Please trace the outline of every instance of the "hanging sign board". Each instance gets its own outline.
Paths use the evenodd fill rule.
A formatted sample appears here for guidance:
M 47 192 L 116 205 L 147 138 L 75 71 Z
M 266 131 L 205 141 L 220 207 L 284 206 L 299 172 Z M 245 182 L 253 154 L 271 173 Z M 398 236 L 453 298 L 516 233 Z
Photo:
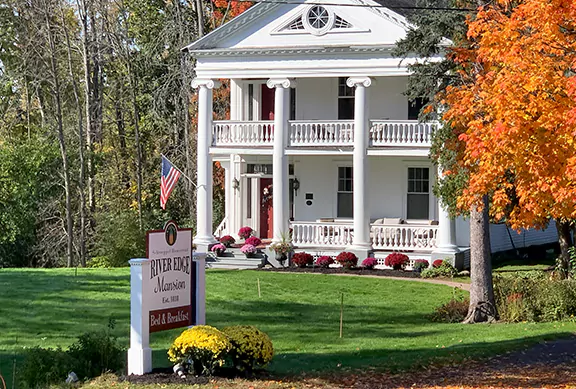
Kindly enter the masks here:
M 146 240 L 147 244 L 147 257 L 150 261 L 147 274 L 143 274 L 143 281 L 147 283 L 143 290 L 143 298 L 149 313 L 149 332 L 154 332 L 189 326 L 195 324 L 195 295 L 196 267 L 192 255 L 192 229 L 179 229 L 175 223 L 171 221 L 165 224 L 164 230 L 148 231 Z

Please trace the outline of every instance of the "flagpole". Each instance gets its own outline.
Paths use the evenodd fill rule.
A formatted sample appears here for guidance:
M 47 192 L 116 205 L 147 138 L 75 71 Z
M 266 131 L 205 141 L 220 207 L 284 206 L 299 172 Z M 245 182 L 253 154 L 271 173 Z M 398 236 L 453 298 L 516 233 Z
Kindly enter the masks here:
M 182 176 L 186 178 L 188 181 L 194 185 L 194 187 L 198 187 L 197 186 L 191 178 L 190 178 L 179 169 L 176 166 L 171 160 L 162 153 L 161 154 L 162 158 L 163 157 L 171 163 L 174 168 L 180 172 Z

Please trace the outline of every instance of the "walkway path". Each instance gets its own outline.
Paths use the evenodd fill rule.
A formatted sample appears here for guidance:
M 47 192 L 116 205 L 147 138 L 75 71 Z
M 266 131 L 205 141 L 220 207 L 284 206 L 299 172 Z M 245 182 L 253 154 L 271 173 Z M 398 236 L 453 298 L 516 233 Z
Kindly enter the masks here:
M 377 278 L 397 280 L 408 281 L 423 282 L 427 283 L 440 284 L 458 288 L 468 291 L 470 290 L 470 284 L 461 282 L 451 281 L 446 279 L 428 278 L 419 278 L 397 277 L 388 276 L 366 275 L 361 275 L 341 273 L 334 274 L 335 275 L 339 276 L 362 277 Z

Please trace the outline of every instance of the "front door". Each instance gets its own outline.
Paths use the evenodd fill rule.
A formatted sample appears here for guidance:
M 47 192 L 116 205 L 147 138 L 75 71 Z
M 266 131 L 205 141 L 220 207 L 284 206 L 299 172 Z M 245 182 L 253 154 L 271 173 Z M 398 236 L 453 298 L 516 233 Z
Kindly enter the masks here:
M 275 92 L 275 88 L 269 88 L 265 83 L 261 87 L 261 120 L 274 120 L 274 112 Z
M 273 219 L 272 182 L 272 178 L 260 178 L 260 193 L 259 200 L 261 205 L 260 218 L 260 239 L 273 238 Z

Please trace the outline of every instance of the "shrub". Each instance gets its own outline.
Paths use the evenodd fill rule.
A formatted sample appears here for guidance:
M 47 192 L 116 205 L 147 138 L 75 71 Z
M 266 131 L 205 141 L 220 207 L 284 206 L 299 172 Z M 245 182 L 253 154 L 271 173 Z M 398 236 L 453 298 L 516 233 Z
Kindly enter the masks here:
M 416 259 L 414 263 L 413 270 L 419 272 L 429 268 L 429 263 L 427 260 L 421 259 Z
M 226 250 L 226 246 L 225 245 L 220 243 L 213 246 L 211 249 L 212 252 L 216 253 L 217 256 L 219 256 L 223 254 Z
M 49 349 L 38 347 L 33 347 L 25 351 L 23 364 L 19 367 L 18 374 L 22 383 L 24 388 L 34 388 L 47 387 L 51 384 L 64 381 L 67 375 L 72 369 L 73 365 L 73 361 L 67 353 L 59 348 L 53 349 Z
M 314 259 L 312 255 L 304 252 L 298 252 L 300 253 L 295 253 L 292 258 L 292 262 L 297 266 L 303 268 L 309 265 L 313 265 Z
M 374 268 L 378 263 L 377 259 L 372 257 L 368 257 L 362 261 L 362 267 L 366 268 L 367 269 L 374 269 Z
M 496 306 L 502 320 L 510 322 L 529 321 L 552 321 L 569 319 L 576 314 L 576 280 L 551 280 L 531 272 L 526 272 L 525 276 L 494 276 L 494 290 Z
M 422 271 L 421 276 L 423 278 L 429 278 L 444 277 L 451 278 L 457 275 L 458 273 L 457 269 L 448 261 L 444 260 L 441 265 L 435 268 L 429 268 Z
M 115 336 L 111 336 L 110 331 L 86 332 L 65 351 L 60 348 L 50 349 L 35 347 L 26 351 L 24 362 L 19 372 L 23 385 L 30 388 L 47 387 L 51 384 L 64 381 L 69 372 L 74 371 L 81 380 L 97 377 L 107 371 L 116 372 L 123 370 L 124 360 L 124 350 L 119 345 Z M 109 329 L 113 328 L 114 322 L 110 320 Z
M 343 267 L 347 269 L 351 269 L 353 267 L 357 266 L 358 259 L 356 255 L 350 252 L 341 252 L 336 258 L 336 262 L 337 262 Z
M 235 368 L 240 371 L 251 372 L 255 369 L 265 367 L 273 358 L 274 352 L 272 343 L 268 335 L 253 326 L 230 326 L 222 329 L 222 332 L 227 335 L 232 346 L 229 355 Z
M 445 260 L 437 259 L 435 260 L 434 260 L 432 264 L 433 268 L 437 268 L 441 266 L 444 261 Z
M 329 268 L 329 266 L 335 262 L 333 258 L 329 256 L 320 256 L 316 261 L 316 266 L 320 267 L 321 268 Z
M 248 239 L 252 234 L 253 233 L 253 229 L 250 227 L 246 226 L 241 228 L 240 229 L 238 233 L 238 234 L 241 239 Z
M 468 311 L 470 302 L 468 298 L 452 298 L 449 302 L 440 306 L 436 308 L 434 312 L 430 317 L 431 321 L 440 322 L 455 323 L 462 322 L 466 318 Z
M 403 270 L 409 262 L 409 258 L 407 255 L 400 253 L 392 253 L 387 256 L 385 260 L 385 265 L 391 267 L 395 270 Z
M 67 352 L 74 361 L 74 368 L 72 370 L 77 374 L 80 379 L 97 377 L 106 372 L 116 372 L 122 370 L 124 363 L 124 350 L 118 343 L 117 338 L 108 331 L 96 331 L 92 332 L 88 332 L 80 336 L 77 341 L 70 346 Z M 109 329 L 113 328 L 114 324 L 112 321 L 109 325 Z
M 220 238 L 220 243 L 224 245 L 228 248 L 233 244 L 236 242 L 234 238 L 233 237 L 229 235 L 226 235 Z
M 253 245 L 249 244 L 246 244 L 241 247 L 241 252 L 247 255 L 254 254 L 257 252 L 257 248 Z
M 227 335 L 212 326 L 200 325 L 188 329 L 183 332 L 176 338 L 168 351 L 169 360 L 173 362 L 188 365 L 190 360 L 193 363 L 188 368 L 196 374 L 203 374 L 212 375 L 216 368 L 223 365 L 226 354 L 231 350 L 232 346 Z
M 260 238 L 254 236 L 247 238 L 245 242 L 246 244 L 250 244 L 256 247 L 262 244 L 262 242 Z

